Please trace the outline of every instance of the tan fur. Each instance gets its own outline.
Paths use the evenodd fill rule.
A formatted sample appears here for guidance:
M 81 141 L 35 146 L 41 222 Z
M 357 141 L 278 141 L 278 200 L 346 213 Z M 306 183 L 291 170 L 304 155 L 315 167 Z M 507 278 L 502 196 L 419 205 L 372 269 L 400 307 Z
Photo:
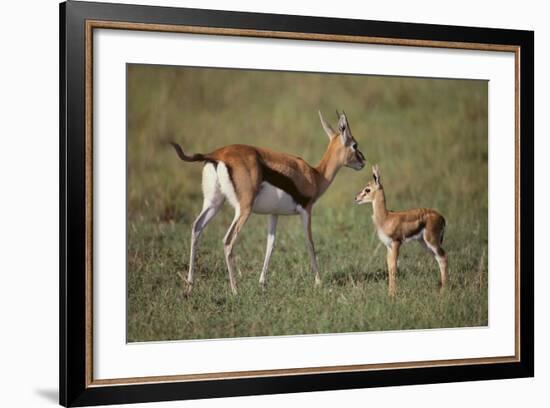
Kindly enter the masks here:
M 268 149 L 244 145 L 232 145 L 223 147 L 205 155 L 205 158 L 224 163 L 233 170 L 232 178 L 240 201 L 242 205 L 247 205 L 252 202 L 262 180 L 260 160 L 272 169 L 292 179 L 297 189 L 304 195 L 312 198 L 314 202 L 324 193 L 334 179 L 337 173 L 351 159 L 342 151 L 346 150 L 338 138 L 332 138 L 319 164 L 314 167 L 310 165 L 302 158 Z
M 418 240 L 422 245 L 432 253 L 440 268 L 440 287 L 445 288 L 447 277 L 447 256 L 442 247 L 443 236 L 446 223 L 444 217 L 435 210 L 427 208 L 419 208 L 402 211 L 391 211 L 387 210 L 384 190 L 382 185 L 378 166 L 373 166 L 373 179 L 356 195 L 356 203 L 361 204 L 371 202 L 373 207 L 373 220 L 378 235 L 387 247 L 387 260 L 389 279 L 389 296 L 395 296 L 396 288 L 397 261 L 400 247 L 403 243 L 410 239 Z
M 250 198 L 254 198 L 257 191 L 262 180 L 262 173 L 260 163 L 260 159 L 271 168 L 292 179 L 300 192 L 305 195 L 310 196 L 317 194 L 317 171 L 302 159 L 291 155 L 277 152 L 269 149 L 256 147 L 245 145 L 231 145 L 223 147 L 204 156 L 210 159 L 225 163 L 228 167 L 232 169 L 232 180 L 237 191 L 239 201 L 243 200 L 242 205 L 245 205 L 251 202 Z

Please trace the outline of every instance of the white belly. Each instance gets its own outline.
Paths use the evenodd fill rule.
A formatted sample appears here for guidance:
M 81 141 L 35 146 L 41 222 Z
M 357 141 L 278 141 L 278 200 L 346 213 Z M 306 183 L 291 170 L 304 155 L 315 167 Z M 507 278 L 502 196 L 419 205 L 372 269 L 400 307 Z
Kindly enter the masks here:
M 252 209 L 254 213 L 263 214 L 290 215 L 298 213 L 298 205 L 288 193 L 266 182 L 262 182 L 260 186 L 260 190 L 255 199 Z
M 405 238 L 404 242 L 415 241 L 423 239 L 423 235 L 424 229 L 422 229 L 415 235 L 411 236 L 407 238 Z

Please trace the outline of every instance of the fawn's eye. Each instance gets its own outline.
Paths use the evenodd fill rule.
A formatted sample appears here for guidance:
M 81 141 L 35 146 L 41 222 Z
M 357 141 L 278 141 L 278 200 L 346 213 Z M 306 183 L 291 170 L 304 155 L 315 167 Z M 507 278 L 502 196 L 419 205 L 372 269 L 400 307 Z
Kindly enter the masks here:
M 368 188 L 366 188 L 365 191 L 366 193 L 370 193 L 370 189 Z
M 352 148 L 354 149 L 352 150 L 357 150 L 358 145 L 356 144 L 358 143 L 353 143 Z

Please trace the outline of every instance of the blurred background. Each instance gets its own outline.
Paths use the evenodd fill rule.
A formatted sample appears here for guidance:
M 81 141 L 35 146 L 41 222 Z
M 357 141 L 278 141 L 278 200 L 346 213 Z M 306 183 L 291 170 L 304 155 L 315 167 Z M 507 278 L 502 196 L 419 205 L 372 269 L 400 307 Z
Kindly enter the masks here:
M 127 73 L 128 223 L 128 341 L 208 338 L 474 326 L 487 325 L 487 82 L 481 81 L 175 67 L 129 64 Z M 262 146 L 300 156 L 315 166 L 329 142 L 318 120 L 317 109 L 335 126 L 337 110 L 345 110 L 354 136 L 370 165 L 358 173 L 344 167 L 314 209 L 313 232 L 324 286 L 314 290 L 302 228 L 298 217 L 281 217 L 265 294 L 257 284 L 265 252 L 266 216 L 252 215 L 244 229 L 236 246 L 238 297 L 231 297 L 221 241 L 233 217 L 233 209 L 227 204 L 203 232 L 198 248 L 195 291 L 189 299 L 184 296 L 184 285 L 179 275 L 187 274 L 191 226 L 202 206 L 201 163 L 182 163 L 166 142 L 175 139 L 187 153 L 205 153 L 227 144 L 240 143 Z M 414 242 L 404 246 L 400 257 L 397 300 L 388 300 L 385 249 L 380 245 L 372 224 L 370 206 L 355 206 L 353 197 L 371 177 L 370 164 L 380 164 L 389 209 L 399 210 L 416 207 L 431 207 L 441 212 L 448 221 L 444 246 L 449 254 L 451 282 L 449 290 L 442 295 L 437 292 L 438 270 L 436 262 Z

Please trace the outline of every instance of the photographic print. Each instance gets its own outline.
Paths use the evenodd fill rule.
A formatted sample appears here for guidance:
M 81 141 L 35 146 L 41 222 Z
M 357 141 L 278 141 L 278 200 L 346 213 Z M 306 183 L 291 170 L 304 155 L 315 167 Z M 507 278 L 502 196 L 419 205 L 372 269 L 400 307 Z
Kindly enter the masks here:
M 127 342 L 279 336 L 488 326 L 488 81 L 481 80 L 403 77 L 127 64 Z
M 533 160 L 534 33 L 529 31 L 131 5 L 73 2 L 60 4 L 60 403 L 67 406 L 144 402 L 529 377 L 534 375 Z

